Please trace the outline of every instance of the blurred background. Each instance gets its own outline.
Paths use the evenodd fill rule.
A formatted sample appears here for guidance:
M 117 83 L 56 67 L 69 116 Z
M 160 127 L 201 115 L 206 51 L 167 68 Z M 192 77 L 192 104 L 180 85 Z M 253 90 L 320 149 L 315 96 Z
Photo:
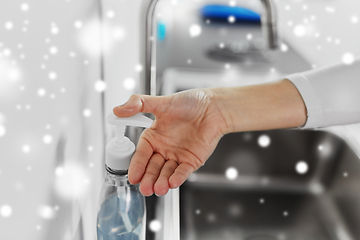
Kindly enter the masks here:
M 104 118 L 114 106 L 122 104 L 134 93 L 142 93 L 144 67 L 141 50 L 141 22 L 144 17 L 143 4 L 149 0 L 13 0 L 0 2 L 0 234 L 3 239 L 75 239 L 96 239 L 95 232 L 98 198 L 103 177 L 104 147 L 113 132 L 104 122 Z M 290 134 L 279 132 L 246 133 L 228 138 L 230 148 L 219 148 L 213 159 L 222 158 L 224 152 L 233 152 L 221 166 L 211 164 L 192 178 L 188 185 L 172 195 L 175 206 L 165 204 L 166 200 L 148 199 L 148 239 L 177 239 L 181 229 L 181 239 L 317 239 L 360 239 L 360 234 L 356 227 L 360 220 L 358 179 L 352 176 L 359 171 L 358 158 L 360 151 L 360 125 L 327 128 L 324 132 L 295 130 Z M 153 94 L 164 95 L 187 89 L 222 86 L 239 86 L 276 81 L 290 74 L 337 63 L 351 64 L 360 53 L 360 2 L 356 0 L 276 0 L 279 47 L 267 50 L 261 26 L 260 15 L 265 13 L 260 0 L 159 0 L 153 16 L 154 26 L 151 70 L 156 84 Z M 290 186 L 276 185 L 272 189 L 282 189 L 281 194 L 267 195 L 261 192 L 240 202 L 247 195 L 233 195 L 233 190 L 218 193 L 218 188 L 202 192 L 209 185 L 216 185 L 211 179 L 242 187 L 250 178 L 241 179 L 240 175 L 252 178 L 246 189 L 259 189 L 274 177 L 295 184 Z M 322 225 L 321 230 L 296 223 L 309 221 L 313 208 L 318 209 L 313 200 L 300 200 L 311 194 L 325 196 L 326 211 L 332 213 L 324 219 L 335 219 L 328 225 L 321 219 L 312 223 Z M 252 204 L 268 202 L 274 201 L 270 208 L 279 212 L 248 211 L 247 219 L 251 216 L 279 214 L 280 220 L 276 217 L 265 220 L 280 223 L 274 227 L 255 219 L 250 231 L 241 218 L 244 208 L 255 209 Z M 200 201 L 215 195 L 224 197 L 214 201 L 213 206 L 229 198 L 230 214 L 221 216 L 238 225 L 230 229 L 220 228 L 219 222 L 227 223 L 212 207 L 203 205 Z M 163 229 L 164 221 L 170 218 L 180 218 L 180 227 L 171 238 L 155 234 Z M 304 209 L 298 206 L 308 206 L 305 216 L 292 215 L 291 209 Z M 295 216 L 294 225 L 288 226 L 284 217 Z M 265 168 L 267 156 L 271 156 L 273 168 Z M 301 190 L 290 198 L 286 194 L 293 188 Z M 223 12 L 211 12 L 211 7 L 225 7 Z M 323 151 L 328 146 L 331 154 L 319 155 L 317 151 Z M 162 209 L 162 218 L 156 216 L 155 207 Z M 300 231 L 309 230 L 306 238 L 301 238 Z M 342 207 L 327 203 L 334 198 Z M 244 9 L 253 13 L 252 18 L 244 15 Z M 283 166 L 284 158 L 291 159 L 289 165 Z M 323 159 L 329 159 L 329 165 L 320 164 Z M 175 216 L 167 207 L 179 212 Z M 210 229 L 216 229 L 216 234 L 209 234 Z M 294 142 L 293 148 L 287 146 L 288 142 Z M 287 202 L 296 202 L 285 208 Z M 336 229 L 335 233 L 329 233 L 331 228 Z M 253 144 L 246 147 L 244 141 Z M 342 196 L 338 202 L 334 196 Z M 290 153 L 283 153 L 286 147 Z M 261 222 L 265 228 L 258 227 Z

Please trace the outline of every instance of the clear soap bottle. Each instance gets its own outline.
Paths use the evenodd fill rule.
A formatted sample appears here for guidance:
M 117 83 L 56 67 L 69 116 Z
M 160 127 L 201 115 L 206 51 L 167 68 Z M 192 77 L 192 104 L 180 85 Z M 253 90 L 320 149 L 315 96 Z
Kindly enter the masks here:
M 145 235 L 145 197 L 140 193 L 138 185 L 133 185 L 128 182 L 128 170 L 131 158 L 135 150 L 135 145 L 129 139 L 124 136 L 126 126 L 151 127 L 152 120 L 140 114 L 127 118 L 119 118 L 110 113 L 107 119 L 108 123 L 116 126 L 116 137 L 111 140 L 106 147 L 105 174 L 105 180 L 101 191 L 100 202 L 100 207 L 97 218 L 97 240 L 142 240 Z

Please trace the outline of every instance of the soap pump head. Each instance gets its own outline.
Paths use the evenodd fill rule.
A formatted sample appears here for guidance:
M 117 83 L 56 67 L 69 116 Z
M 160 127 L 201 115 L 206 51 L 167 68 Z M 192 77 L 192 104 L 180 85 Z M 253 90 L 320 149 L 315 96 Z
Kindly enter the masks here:
M 116 126 L 116 136 L 110 140 L 106 147 L 106 154 L 105 165 L 112 170 L 116 171 L 127 170 L 129 167 L 132 156 L 135 151 L 135 146 L 133 142 L 131 142 L 129 138 L 125 137 L 125 132 L 126 126 L 132 126 L 150 128 L 153 121 L 141 114 L 138 114 L 131 117 L 119 118 L 112 113 L 108 115 L 107 120 L 108 123 Z

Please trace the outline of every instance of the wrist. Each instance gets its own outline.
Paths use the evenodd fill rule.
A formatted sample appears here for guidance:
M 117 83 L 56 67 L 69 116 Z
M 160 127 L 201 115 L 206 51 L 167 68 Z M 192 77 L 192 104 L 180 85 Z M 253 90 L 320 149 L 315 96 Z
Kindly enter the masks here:
M 233 117 L 231 114 L 231 108 L 229 108 L 231 103 L 231 99 L 233 98 L 233 90 L 230 88 L 213 88 L 208 90 L 212 91 L 211 92 L 211 103 L 216 110 L 217 110 L 220 117 L 219 125 L 223 135 L 230 133 L 235 131 L 235 127 L 233 119 Z

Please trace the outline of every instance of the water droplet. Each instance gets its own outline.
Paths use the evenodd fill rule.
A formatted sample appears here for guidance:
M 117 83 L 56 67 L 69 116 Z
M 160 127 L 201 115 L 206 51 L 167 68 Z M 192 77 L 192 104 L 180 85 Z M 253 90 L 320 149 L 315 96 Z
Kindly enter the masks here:
M 265 148 L 269 146 L 271 142 L 271 140 L 269 136 L 267 135 L 261 135 L 260 137 L 259 135 L 258 142 L 259 146 Z
M 346 172 L 344 172 L 343 175 L 346 179 L 348 177 L 348 173 Z
M 196 216 L 197 215 L 201 214 L 201 210 L 200 209 L 196 209 L 195 214 L 196 212 Z
M 200 35 L 202 31 L 201 27 L 199 25 L 195 24 L 193 25 L 191 25 L 189 29 L 190 36 L 192 37 L 196 37 Z
M 284 211 L 283 214 L 286 218 L 289 214 L 287 211 Z
M 233 180 L 237 178 L 238 174 L 238 173 L 237 169 L 233 167 L 229 167 L 226 171 L 225 174 L 227 179 L 228 178 L 229 180 Z
M 260 204 L 264 204 L 265 203 L 265 199 L 261 198 L 259 201 Z
M 306 163 L 307 162 L 301 161 L 297 163 L 295 168 L 297 173 L 302 174 L 308 173 L 307 172 L 309 168 L 308 164 Z

